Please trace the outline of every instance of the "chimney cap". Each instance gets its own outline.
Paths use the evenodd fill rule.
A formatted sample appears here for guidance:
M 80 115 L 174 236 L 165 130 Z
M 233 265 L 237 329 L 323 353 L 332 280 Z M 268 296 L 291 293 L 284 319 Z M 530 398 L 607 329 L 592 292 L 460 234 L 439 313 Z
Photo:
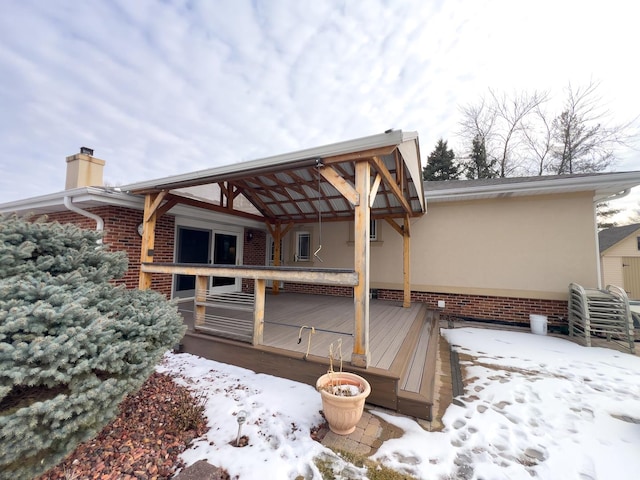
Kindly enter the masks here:
M 94 152 L 94 149 L 82 146 L 81 148 L 80 146 L 80 153 L 82 154 L 86 154 L 90 156 L 93 156 Z

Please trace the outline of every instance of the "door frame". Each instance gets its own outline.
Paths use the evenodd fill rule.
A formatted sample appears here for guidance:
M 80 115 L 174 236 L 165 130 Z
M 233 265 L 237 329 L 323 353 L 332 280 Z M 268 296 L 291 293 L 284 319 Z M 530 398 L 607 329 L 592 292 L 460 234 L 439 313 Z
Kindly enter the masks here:
M 178 234 L 179 228 L 190 228 L 200 230 L 206 230 L 210 232 L 209 259 L 208 263 L 212 263 L 214 251 L 215 235 L 217 233 L 232 235 L 236 235 L 238 239 L 236 247 L 236 265 L 243 265 L 244 227 L 218 223 L 216 222 L 176 216 L 174 230 L 174 262 L 177 262 L 178 248 Z M 242 278 L 236 278 L 234 285 L 219 287 L 215 287 L 217 292 L 228 291 L 241 291 L 242 285 Z M 176 276 L 172 275 L 172 297 L 176 297 Z M 208 287 L 211 288 L 211 282 Z
M 215 239 L 215 235 L 218 234 L 228 235 L 236 237 L 236 260 L 235 265 L 242 265 L 243 251 L 244 229 L 240 229 L 239 233 L 236 229 L 216 228 L 211 231 L 211 249 L 210 254 L 211 262 L 212 264 L 215 253 L 214 250 L 216 242 Z M 236 276 L 234 284 L 215 287 L 213 287 L 213 277 L 211 277 L 209 281 L 209 289 L 213 292 L 238 292 L 242 290 L 242 278 Z

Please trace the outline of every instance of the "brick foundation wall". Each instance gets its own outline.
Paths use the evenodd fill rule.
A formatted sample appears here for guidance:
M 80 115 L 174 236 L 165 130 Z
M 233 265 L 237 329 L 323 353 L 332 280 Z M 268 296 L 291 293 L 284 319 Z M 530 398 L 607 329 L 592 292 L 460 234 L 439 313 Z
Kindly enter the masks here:
M 137 232 L 137 226 L 142 223 L 143 211 L 115 206 L 105 206 L 86 210 L 104 219 L 104 243 L 114 250 L 126 251 L 129 261 L 129 267 L 123 278 L 115 280 L 115 284 L 123 284 L 128 288 L 137 288 L 140 265 L 141 238 Z M 158 220 L 156 225 L 154 262 L 173 262 L 175 221 L 173 216 L 164 215 Z M 61 223 L 72 223 L 82 228 L 95 230 L 96 222 L 89 218 L 70 211 L 52 213 L 47 215 L 49 221 L 57 221 Z M 171 275 L 153 274 L 152 289 L 161 293 L 169 298 L 171 294 Z
M 353 297 L 353 287 L 336 286 L 293 283 L 285 283 L 284 290 L 287 292 L 334 296 Z
M 471 295 L 421 292 L 412 291 L 411 296 L 412 301 L 426 303 L 428 307 L 441 311 L 441 318 L 454 317 L 490 321 L 497 321 L 516 324 L 523 324 L 530 325 L 529 314 L 536 314 L 548 316 L 548 325 L 558 327 L 566 327 L 568 315 L 568 301 Z M 403 291 L 393 290 L 378 289 L 377 294 L 378 299 L 400 301 L 403 297 Z M 438 308 L 438 300 L 445 300 L 445 309 Z

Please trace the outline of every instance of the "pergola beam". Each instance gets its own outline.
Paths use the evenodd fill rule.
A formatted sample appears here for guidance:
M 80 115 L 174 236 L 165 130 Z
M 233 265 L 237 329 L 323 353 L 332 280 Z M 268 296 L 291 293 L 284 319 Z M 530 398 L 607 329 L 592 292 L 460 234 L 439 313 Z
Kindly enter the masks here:
M 404 210 L 408 214 L 412 212 L 411 207 L 405 197 L 402 191 L 380 157 L 373 157 L 372 161 L 377 171 L 383 178 L 388 188 L 392 190 L 393 194 L 394 194 Z
M 320 175 L 345 197 L 354 207 L 360 204 L 360 198 L 359 194 L 354 187 L 337 172 L 334 168 L 329 166 L 330 167 L 323 167 L 318 169 Z

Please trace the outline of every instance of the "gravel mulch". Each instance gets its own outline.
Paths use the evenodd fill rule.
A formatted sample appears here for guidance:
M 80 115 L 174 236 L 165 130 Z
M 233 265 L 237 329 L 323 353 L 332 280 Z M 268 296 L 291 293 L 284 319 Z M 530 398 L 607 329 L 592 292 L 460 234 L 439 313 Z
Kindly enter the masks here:
M 120 406 L 120 415 L 103 429 L 97 437 L 80 445 L 65 461 L 36 480 L 112 480 L 161 480 L 171 478 L 184 464 L 178 457 L 193 440 L 206 432 L 206 422 L 203 415 L 202 403 L 191 395 L 187 389 L 174 383 L 169 375 L 154 373 L 136 394 L 128 396 Z

